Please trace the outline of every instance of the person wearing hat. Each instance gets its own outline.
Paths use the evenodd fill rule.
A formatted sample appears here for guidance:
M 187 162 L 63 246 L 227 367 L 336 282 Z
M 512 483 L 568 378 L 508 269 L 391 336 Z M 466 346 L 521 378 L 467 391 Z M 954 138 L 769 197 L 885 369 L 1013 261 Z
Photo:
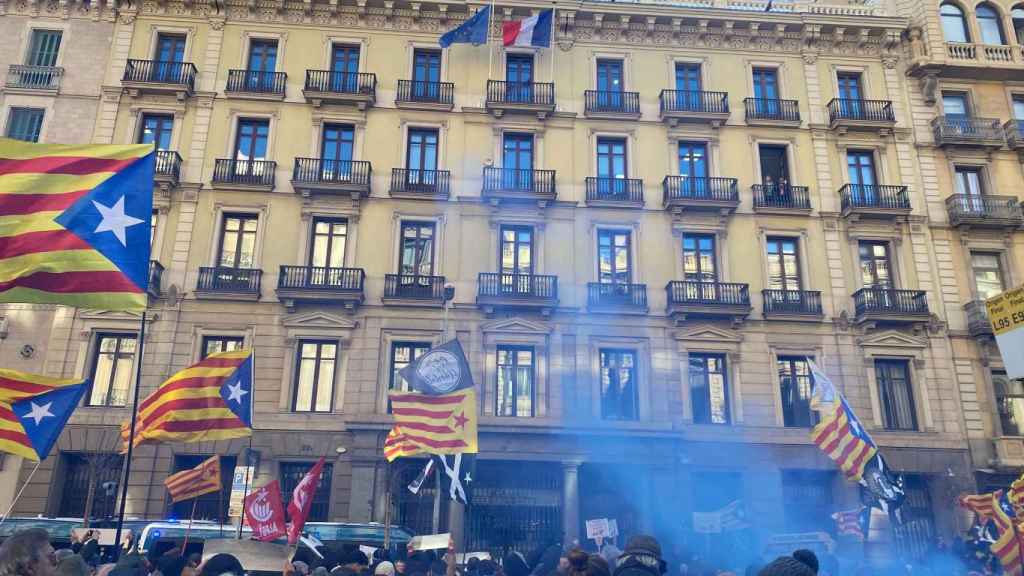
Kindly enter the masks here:
M 803 562 L 791 556 L 781 556 L 763 568 L 758 574 L 758 576 L 814 576 L 815 574 L 813 570 Z
M 666 571 L 666 564 L 662 557 L 662 552 L 660 544 L 654 537 L 647 535 L 637 535 L 630 539 L 624 551 L 618 559 L 614 572 L 614 576 L 662 576 Z

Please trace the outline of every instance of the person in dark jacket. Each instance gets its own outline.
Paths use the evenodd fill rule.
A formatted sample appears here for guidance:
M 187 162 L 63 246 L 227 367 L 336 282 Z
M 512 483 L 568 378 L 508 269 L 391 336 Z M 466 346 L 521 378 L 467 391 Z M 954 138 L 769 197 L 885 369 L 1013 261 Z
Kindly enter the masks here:
M 758 576 L 814 576 L 814 571 L 804 563 L 790 556 L 781 556 L 763 568 L 758 574 Z

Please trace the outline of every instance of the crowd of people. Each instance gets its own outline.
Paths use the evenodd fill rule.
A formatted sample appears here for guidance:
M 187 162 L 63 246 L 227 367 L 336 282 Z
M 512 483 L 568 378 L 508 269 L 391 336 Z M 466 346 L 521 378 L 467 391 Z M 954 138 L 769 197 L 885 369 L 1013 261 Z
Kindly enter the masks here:
M 634 536 L 621 551 L 608 545 L 593 553 L 576 546 L 566 549 L 557 545 L 542 547 L 527 556 L 515 550 L 497 559 L 471 557 L 462 567 L 446 564 L 447 556 L 428 551 L 415 552 L 394 559 L 382 548 L 369 557 L 356 545 L 318 548 L 317 554 L 301 546 L 280 570 L 281 576 L 839 576 L 839 564 L 831 554 L 820 558 L 811 550 L 799 550 L 764 563 L 751 563 L 742 570 L 712 569 L 701 565 L 698 558 L 672 566 L 664 559 L 660 543 L 653 536 Z M 36 528 L 18 532 L 0 544 L 0 576 L 247 576 L 239 559 L 229 554 L 217 554 L 203 561 L 199 554 L 184 555 L 180 546 L 163 553 L 142 555 L 127 548 L 115 562 L 107 562 L 94 534 L 86 533 L 83 538 L 74 540 L 70 548 L 54 549 L 47 531 Z M 984 576 L 998 573 L 996 566 L 972 571 L 960 565 L 941 562 L 931 566 L 904 564 L 883 569 L 859 566 L 848 572 L 853 576 L 915 576 L 922 574 L 941 576 Z

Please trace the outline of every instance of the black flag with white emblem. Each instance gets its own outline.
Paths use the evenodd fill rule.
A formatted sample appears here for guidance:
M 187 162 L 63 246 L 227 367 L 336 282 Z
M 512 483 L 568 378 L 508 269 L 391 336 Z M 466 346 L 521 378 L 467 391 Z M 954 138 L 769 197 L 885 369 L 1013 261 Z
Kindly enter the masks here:
M 452 340 L 444 344 L 430 349 L 404 368 L 399 373 L 410 385 L 413 390 L 432 396 L 449 394 L 465 388 L 472 388 L 474 384 L 466 356 L 458 340 Z
M 472 484 L 475 471 L 475 454 L 460 454 L 450 455 L 436 455 L 432 457 L 437 465 L 441 480 L 442 495 L 446 494 L 454 501 L 467 505 L 471 504 Z

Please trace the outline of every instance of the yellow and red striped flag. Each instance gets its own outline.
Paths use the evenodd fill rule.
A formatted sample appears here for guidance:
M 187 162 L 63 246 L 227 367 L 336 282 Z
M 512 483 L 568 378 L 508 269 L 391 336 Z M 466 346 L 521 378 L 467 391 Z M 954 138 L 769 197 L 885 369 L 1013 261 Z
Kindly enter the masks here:
M 149 270 L 154 158 L 153 145 L 47 145 L 0 138 L 0 302 L 59 304 L 91 308 L 141 312 L 146 307 Z
M 0 369 L 0 451 L 15 454 L 37 462 L 46 458 L 78 403 L 86 388 L 84 380 L 59 379 L 7 369 Z
M 827 456 L 835 462 L 850 481 L 857 482 L 862 478 L 866 465 L 877 452 L 877 447 L 853 412 L 846 400 L 840 395 L 831 412 L 826 413 L 821 421 L 811 432 L 811 439 Z
M 185 470 L 169 476 L 164 482 L 170 496 L 174 503 L 195 498 L 205 494 L 221 490 L 221 470 L 219 456 L 215 455 L 201 463 L 193 469 Z
M 395 424 L 385 443 L 385 456 L 389 462 L 399 457 L 423 453 L 436 454 L 477 453 L 477 404 L 475 390 L 470 387 L 443 395 L 429 395 L 411 392 L 393 391 L 389 393 Z
M 196 364 L 173 375 L 154 392 L 139 404 L 134 446 L 146 442 L 196 442 L 246 437 L 251 435 L 253 378 L 253 368 L 251 350 L 244 349 L 212 354 Z M 126 451 L 130 424 L 127 420 L 121 427 L 121 436 Z

